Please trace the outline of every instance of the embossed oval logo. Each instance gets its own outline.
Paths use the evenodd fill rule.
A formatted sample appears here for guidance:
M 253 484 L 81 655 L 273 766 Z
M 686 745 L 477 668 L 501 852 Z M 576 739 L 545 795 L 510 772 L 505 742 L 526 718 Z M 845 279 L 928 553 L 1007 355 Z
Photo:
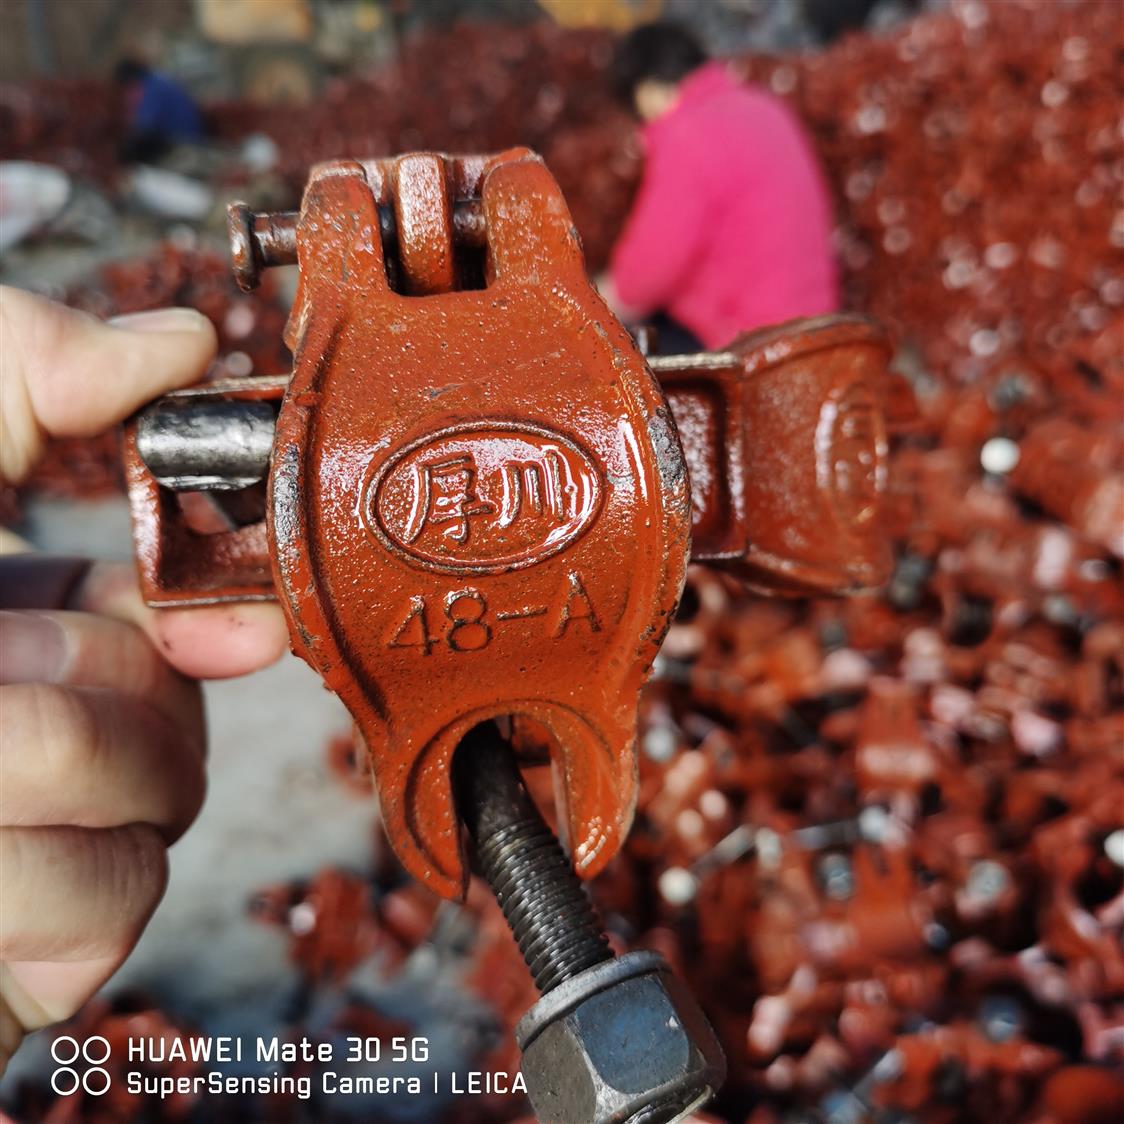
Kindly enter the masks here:
M 565 549 L 588 529 L 601 505 L 602 481 L 592 458 L 571 439 L 543 426 L 497 421 L 487 421 L 451 427 L 410 444 L 379 467 L 366 486 L 363 508 L 366 525 L 390 550 L 428 568 L 455 573 L 495 573 L 531 566 Z
M 820 484 L 828 488 L 836 514 L 843 524 L 857 531 L 866 527 L 875 517 L 884 483 L 886 448 L 881 416 L 874 393 L 863 383 L 857 382 L 846 388 L 842 395 L 826 404 L 819 423 L 817 437 Z

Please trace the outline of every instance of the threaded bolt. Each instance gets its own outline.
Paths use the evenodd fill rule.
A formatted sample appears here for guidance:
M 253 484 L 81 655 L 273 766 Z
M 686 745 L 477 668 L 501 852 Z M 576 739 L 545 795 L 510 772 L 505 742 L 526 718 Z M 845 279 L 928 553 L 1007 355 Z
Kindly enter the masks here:
M 461 742 L 454 761 L 454 778 L 459 812 L 473 842 L 479 871 L 491 886 L 538 989 L 544 994 L 589 968 L 613 958 L 608 941 L 586 892 L 557 840 L 541 816 L 524 785 L 510 747 L 492 722 L 474 728 Z

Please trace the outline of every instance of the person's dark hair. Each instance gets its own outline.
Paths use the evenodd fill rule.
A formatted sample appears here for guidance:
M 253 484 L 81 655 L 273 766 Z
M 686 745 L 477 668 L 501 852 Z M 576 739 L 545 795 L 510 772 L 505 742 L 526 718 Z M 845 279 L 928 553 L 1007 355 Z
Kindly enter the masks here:
M 116 64 L 113 74 L 113 80 L 118 85 L 125 86 L 142 80 L 150 73 L 149 69 L 145 64 L 134 58 L 123 58 Z
M 645 81 L 676 83 L 705 62 L 708 57 L 700 42 L 688 28 L 674 21 L 660 21 L 636 27 L 618 42 L 611 69 L 611 79 L 617 95 L 627 104 L 631 104 L 636 88 Z

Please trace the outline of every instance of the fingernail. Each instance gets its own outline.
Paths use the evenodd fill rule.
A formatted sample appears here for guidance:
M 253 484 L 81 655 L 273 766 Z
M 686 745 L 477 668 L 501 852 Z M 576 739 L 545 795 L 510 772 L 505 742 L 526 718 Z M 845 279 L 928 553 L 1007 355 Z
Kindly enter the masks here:
M 33 612 L 3 611 L 0 615 L 0 683 L 60 682 L 65 676 L 69 662 L 69 645 L 66 633 L 58 621 L 49 616 Z
M 198 332 L 206 330 L 209 321 L 203 314 L 194 309 L 186 308 L 165 308 L 117 316 L 107 321 L 111 326 L 133 332 L 148 333 Z

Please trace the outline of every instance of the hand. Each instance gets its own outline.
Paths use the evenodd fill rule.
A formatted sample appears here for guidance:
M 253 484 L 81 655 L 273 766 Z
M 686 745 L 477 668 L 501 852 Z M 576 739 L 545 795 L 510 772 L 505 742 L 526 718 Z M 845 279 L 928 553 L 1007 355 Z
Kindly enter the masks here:
M 0 737 L 0 1072 L 26 1032 L 70 1016 L 110 977 L 131 950 L 162 895 L 166 878 L 166 849 L 194 819 L 204 795 L 205 723 L 197 678 L 239 675 L 274 661 L 287 645 L 287 632 L 277 607 L 253 605 L 155 612 L 143 606 L 131 566 L 69 564 L 74 581 L 60 582 L 57 563 L 22 561 L 22 577 L 0 592 Z M 211 322 L 194 310 L 168 309 L 122 317 L 107 324 L 18 290 L 0 287 L 0 474 L 11 483 L 26 477 L 50 436 L 88 436 L 108 428 L 154 396 L 201 378 L 216 349 Z

